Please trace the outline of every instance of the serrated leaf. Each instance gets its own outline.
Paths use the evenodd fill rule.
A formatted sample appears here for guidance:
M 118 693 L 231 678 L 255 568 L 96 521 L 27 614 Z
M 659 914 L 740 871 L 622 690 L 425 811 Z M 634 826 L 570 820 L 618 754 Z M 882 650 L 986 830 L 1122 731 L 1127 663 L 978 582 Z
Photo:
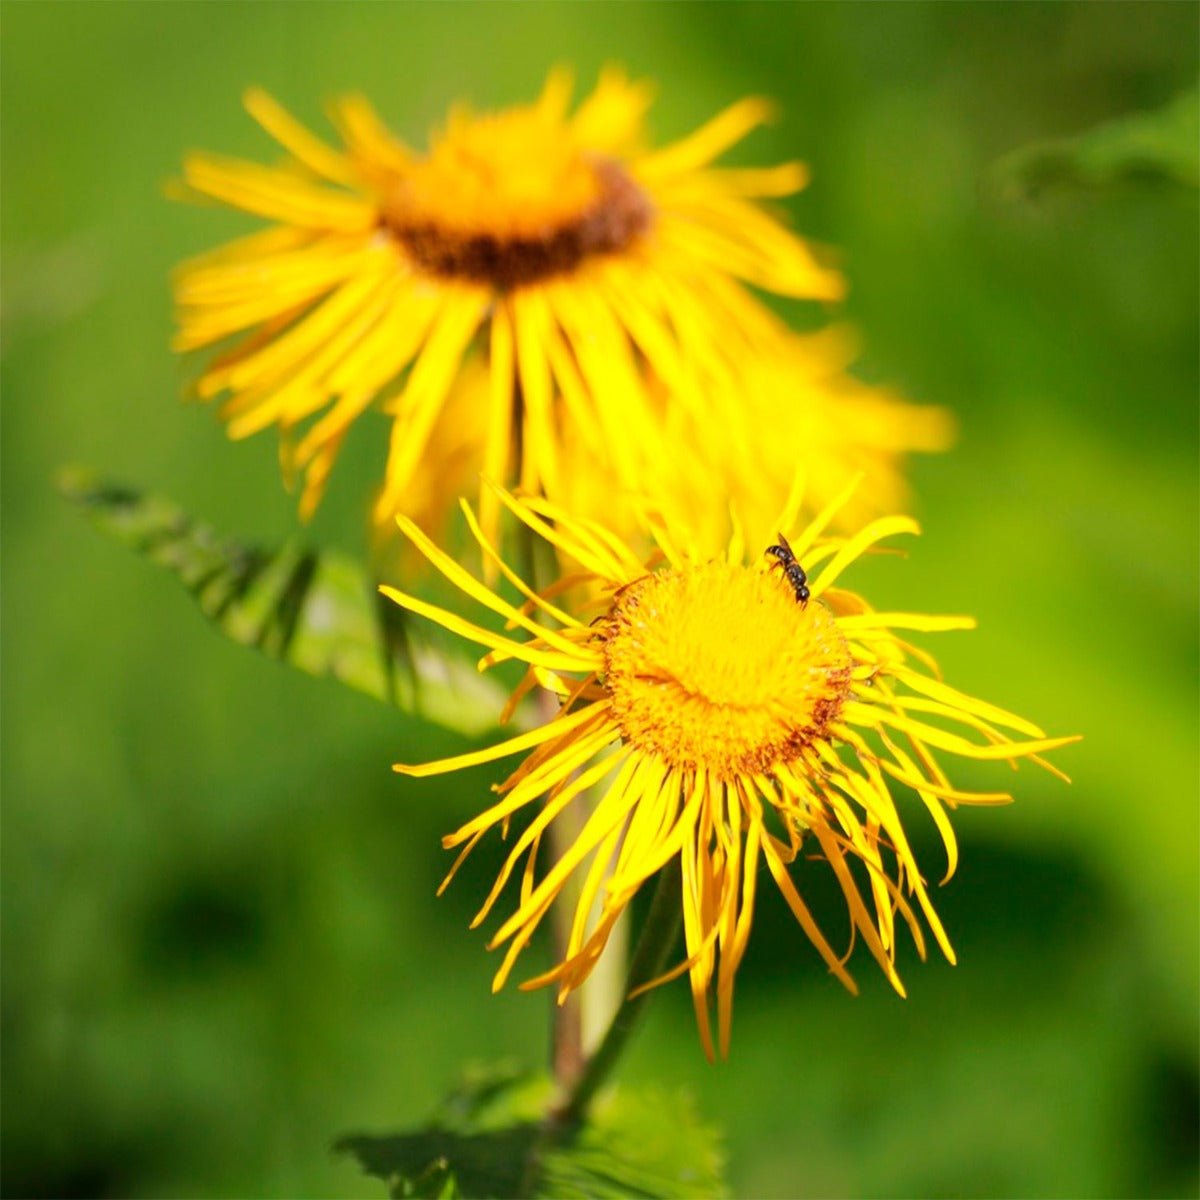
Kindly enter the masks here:
M 492 728 L 505 700 L 500 689 L 469 662 L 441 651 L 406 623 L 404 611 L 381 596 L 361 565 L 345 554 L 291 544 L 272 550 L 221 537 L 166 499 L 97 480 L 84 472 L 69 472 L 60 479 L 60 491 L 87 512 L 97 527 L 144 557 L 174 573 L 215 627 L 233 640 L 318 677 L 331 677 L 353 688 L 471 735 Z
M 1010 198 L 1030 198 L 1047 189 L 1055 186 L 1099 187 L 1127 179 L 1153 179 L 1170 181 L 1193 187 L 1200 185 L 1200 90 L 1192 89 L 1159 109 L 1131 115 L 1105 123 L 1075 137 L 1037 143 L 1009 154 L 993 167 L 993 180 L 1003 196 Z
M 364 1171 L 384 1181 L 391 1197 L 422 1197 L 446 1194 L 467 1197 L 524 1197 L 535 1200 L 635 1197 L 689 1200 L 727 1195 L 722 1179 L 723 1157 L 717 1132 L 699 1122 L 689 1098 L 656 1090 L 614 1089 L 597 1104 L 585 1124 L 571 1129 L 546 1118 L 555 1091 L 546 1077 L 500 1070 L 477 1075 L 449 1096 L 426 1129 L 389 1136 L 354 1135 L 339 1140 L 337 1149 L 355 1155 Z M 449 1185 L 457 1191 L 436 1191 Z

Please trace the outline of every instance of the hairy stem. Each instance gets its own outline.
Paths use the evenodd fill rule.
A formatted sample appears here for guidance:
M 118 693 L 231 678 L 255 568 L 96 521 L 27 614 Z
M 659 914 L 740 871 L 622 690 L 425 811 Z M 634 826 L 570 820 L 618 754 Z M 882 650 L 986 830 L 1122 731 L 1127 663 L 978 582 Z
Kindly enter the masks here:
M 630 1000 L 630 993 L 662 974 L 677 939 L 682 916 L 681 879 L 679 862 L 677 857 L 661 870 L 650 909 L 647 914 L 629 971 L 625 991 L 626 1000 L 617 1011 L 600 1045 L 587 1062 L 555 1117 L 565 1127 L 577 1125 L 585 1116 L 589 1105 L 618 1062 L 647 1005 L 650 993 L 645 991 Z
M 550 1055 L 552 1072 L 560 1087 L 568 1090 L 580 1076 L 585 1060 L 583 1005 L 582 992 L 575 992 L 561 1006 L 551 1000 Z M 550 566 L 545 556 L 546 547 L 540 544 L 534 532 L 523 523 L 519 523 L 516 532 L 519 568 L 523 577 L 533 590 L 540 590 L 549 580 Z M 580 833 L 587 814 L 583 809 L 586 799 L 582 798 L 562 813 L 549 827 L 548 839 L 553 861 L 560 859 Z M 552 906 L 551 923 L 553 954 L 560 960 L 565 957 L 577 892 L 570 881 Z M 539 689 L 534 700 L 537 725 L 541 725 L 554 719 L 558 706 L 556 697 L 549 691 Z

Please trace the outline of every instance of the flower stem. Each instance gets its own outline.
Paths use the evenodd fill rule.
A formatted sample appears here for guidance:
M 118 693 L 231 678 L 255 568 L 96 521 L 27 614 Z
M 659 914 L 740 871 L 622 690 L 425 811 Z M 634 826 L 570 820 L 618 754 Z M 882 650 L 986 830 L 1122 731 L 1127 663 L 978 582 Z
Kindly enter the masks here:
M 551 999 L 551 1060 L 554 1077 L 562 1088 L 572 1088 L 582 1071 L 585 1057 L 584 1035 L 583 992 L 579 991 L 571 994 L 562 1005 Z M 569 880 L 551 909 L 551 930 L 555 958 L 561 960 L 566 954 L 578 884 Z M 581 831 L 587 815 L 578 808 L 587 800 L 583 796 L 552 822 L 549 831 L 549 839 L 555 861 L 565 854 Z M 540 721 L 553 720 L 556 705 L 554 695 L 543 690 L 536 698 Z
M 648 1002 L 650 991 L 643 992 L 631 999 L 628 994 L 662 974 L 677 938 L 682 917 L 680 862 L 675 858 L 660 871 L 658 882 L 629 970 L 625 992 L 626 999 L 617 1011 L 600 1045 L 587 1062 L 564 1103 L 554 1116 L 564 1126 L 577 1125 L 582 1121 L 591 1102 L 618 1062 Z
M 552 1072 L 560 1087 L 566 1090 L 574 1086 L 582 1071 L 588 1050 L 584 1038 L 584 997 L 582 991 L 572 994 L 563 1005 L 551 1002 L 550 1058 Z M 520 522 L 515 530 L 521 573 L 531 588 L 537 592 L 547 583 L 550 573 L 545 544 L 540 544 L 532 529 Z M 559 859 L 575 841 L 588 815 L 580 808 L 588 799 L 583 797 L 551 823 L 548 838 L 554 859 Z M 570 880 L 551 908 L 552 943 L 556 959 L 565 957 L 578 883 Z M 542 724 L 553 719 L 559 705 L 551 691 L 539 690 L 534 699 L 537 724 Z M 535 609 L 534 620 L 541 618 Z

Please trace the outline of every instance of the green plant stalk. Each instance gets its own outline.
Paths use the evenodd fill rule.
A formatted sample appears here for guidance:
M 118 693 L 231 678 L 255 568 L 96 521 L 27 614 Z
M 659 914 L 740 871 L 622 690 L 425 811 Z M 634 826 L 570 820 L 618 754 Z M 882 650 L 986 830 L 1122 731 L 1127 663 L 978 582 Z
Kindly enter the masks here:
M 550 1058 L 553 1076 L 562 1088 L 570 1087 L 582 1069 L 584 1060 L 582 996 L 576 992 L 562 1005 L 551 1003 Z M 550 581 L 549 549 L 524 522 L 517 521 L 515 533 L 515 549 L 519 574 L 533 591 L 537 592 Z M 555 862 L 563 855 L 581 831 L 586 816 L 579 811 L 587 798 L 580 798 L 549 827 L 548 840 Z M 551 908 L 551 927 L 553 948 L 556 958 L 565 957 L 577 888 L 570 880 Z M 516 479 L 522 476 L 524 395 L 517 379 L 512 414 L 512 431 Z M 557 709 L 555 697 L 549 691 L 537 690 L 533 701 L 536 724 L 540 725 L 553 719 Z M 530 615 L 540 623 L 543 614 L 535 607 Z
M 619 991 L 608 999 L 600 995 L 604 980 L 597 980 L 599 987 L 575 992 L 562 1004 L 551 1002 L 550 1054 L 552 1074 L 561 1088 L 569 1089 L 581 1074 L 589 1048 L 585 1041 L 585 1005 L 599 1005 L 603 1011 L 613 1012 L 620 1002 Z M 517 554 L 522 576 L 534 591 L 540 590 L 548 581 L 553 569 L 547 553 L 548 549 L 527 525 L 520 523 L 517 528 Z M 589 798 L 585 795 L 577 798 L 549 827 L 548 840 L 554 860 L 561 858 L 580 835 L 587 818 Z M 551 910 L 552 939 L 555 956 L 561 959 L 565 956 L 580 885 L 571 878 L 557 898 Z M 557 700 L 549 691 L 539 690 L 534 701 L 537 724 L 555 719 Z M 609 983 L 610 990 L 618 988 L 621 980 L 615 979 Z M 533 618 L 541 619 L 535 609 Z
M 586 1053 L 584 1045 L 584 992 L 580 990 L 572 993 L 562 1005 L 551 999 L 551 1060 L 554 1077 L 562 1088 L 571 1087 L 583 1069 Z M 551 920 L 553 948 L 556 960 L 565 957 L 579 891 L 578 881 L 569 879 L 552 905 Z M 562 857 L 580 834 L 587 817 L 585 807 L 589 801 L 586 795 L 578 797 L 549 827 L 549 842 L 555 862 Z M 538 695 L 537 704 L 540 723 L 554 718 L 555 700 L 550 692 L 543 691 Z
M 677 857 L 661 870 L 655 892 L 629 970 L 624 994 L 626 998 L 615 1014 L 600 1045 L 587 1061 L 578 1079 L 570 1089 L 565 1102 L 553 1115 L 563 1128 L 571 1128 L 582 1122 L 590 1104 L 617 1064 L 649 1001 L 650 992 L 643 992 L 630 999 L 630 993 L 662 974 L 677 939 L 682 919 L 681 875 L 679 861 Z
M 628 920 L 623 918 L 611 929 L 607 951 L 583 987 L 553 1008 L 551 1039 L 551 1060 L 554 1077 L 565 1091 L 572 1087 L 623 1003 L 623 969 L 628 953 Z M 535 592 L 550 582 L 554 572 L 553 550 L 522 522 L 517 524 L 516 547 L 521 575 Z M 548 841 L 557 862 L 577 840 L 596 801 L 586 792 L 550 825 Z M 568 881 L 552 907 L 551 920 L 554 950 L 558 959 L 565 957 L 581 885 L 573 878 Z M 513 435 L 518 479 L 523 451 L 523 396 L 518 380 L 513 409 Z M 555 699 L 550 692 L 539 691 L 535 703 L 539 721 L 552 720 L 556 712 Z M 534 620 L 541 620 L 535 608 Z
M 609 932 L 604 951 L 581 989 L 582 1007 L 582 1048 L 585 1058 L 591 1056 L 597 1050 L 624 999 L 629 959 L 630 929 L 630 915 L 627 911 L 620 916 Z M 601 906 L 600 897 L 593 904 L 592 918 L 598 918 Z M 611 877 L 612 867 L 611 863 L 605 877 Z

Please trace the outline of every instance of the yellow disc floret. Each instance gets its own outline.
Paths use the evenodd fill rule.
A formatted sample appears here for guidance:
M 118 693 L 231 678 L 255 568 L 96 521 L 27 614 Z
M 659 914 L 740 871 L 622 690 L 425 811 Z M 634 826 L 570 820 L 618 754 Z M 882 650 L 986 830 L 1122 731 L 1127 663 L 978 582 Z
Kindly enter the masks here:
M 800 604 L 785 579 L 759 568 L 713 562 L 684 571 L 669 570 L 645 576 L 620 591 L 606 627 L 605 678 L 615 718 L 627 742 L 680 768 L 703 768 L 720 780 L 744 772 L 760 773 L 797 757 L 837 716 L 848 693 L 852 661 L 851 649 L 829 611 L 818 601 Z

